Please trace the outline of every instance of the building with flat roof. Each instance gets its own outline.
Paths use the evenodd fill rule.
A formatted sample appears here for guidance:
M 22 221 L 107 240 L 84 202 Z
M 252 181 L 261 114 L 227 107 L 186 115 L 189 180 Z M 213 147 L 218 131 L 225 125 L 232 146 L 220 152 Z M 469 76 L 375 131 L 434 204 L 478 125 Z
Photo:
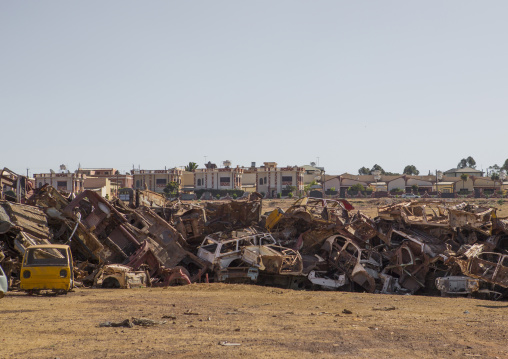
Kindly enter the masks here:
M 100 178 L 104 177 L 109 179 L 113 187 L 117 188 L 132 188 L 134 183 L 132 174 L 121 174 L 118 169 L 112 168 L 80 168 L 75 172 L 84 174 L 88 177 L 93 177 Z
M 194 186 L 195 190 L 204 189 L 222 190 L 235 189 L 242 190 L 248 192 L 257 192 L 264 193 L 267 197 L 271 198 L 275 197 L 284 190 L 291 187 L 298 191 L 303 190 L 304 182 L 304 168 L 296 166 L 277 167 L 277 162 L 264 162 L 262 166 L 256 167 L 255 163 L 251 163 L 251 167 L 229 166 L 218 168 L 214 163 L 208 162 L 203 169 L 196 169 L 194 172 Z
M 35 183 L 37 188 L 40 188 L 46 184 L 48 184 L 52 186 L 58 190 L 69 193 L 80 193 L 84 191 L 84 182 L 86 178 L 86 175 L 82 173 L 72 173 L 68 171 L 62 171 L 61 173 L 57 173 L 53 171 L 49 173 L 34 174 Z
M 134 186 L 132 187 L 135 189 L 147 189 L 159 193 L 163 193 L 164 188 L 171 182 L 177 182 L 181 188 L 182 184 L 182 176 L 184 171 L 179 168 L 172 168 L 174 169 L 156 170 L 130 170 L 133 177 Z

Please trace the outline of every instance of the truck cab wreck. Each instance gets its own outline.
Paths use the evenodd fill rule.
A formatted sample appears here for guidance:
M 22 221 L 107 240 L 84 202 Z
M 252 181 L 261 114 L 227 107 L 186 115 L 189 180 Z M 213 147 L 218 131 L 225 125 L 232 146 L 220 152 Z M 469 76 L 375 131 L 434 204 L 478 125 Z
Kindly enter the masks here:
M 38 293 L 42 290 L 49 290 L 61 294 L 65 294 L 73 288 L 73 271 L 72 254 L 68 245 L 38 245 L 27 248 L 22 263 L 20 289 L 28 292 L 29 294 Z

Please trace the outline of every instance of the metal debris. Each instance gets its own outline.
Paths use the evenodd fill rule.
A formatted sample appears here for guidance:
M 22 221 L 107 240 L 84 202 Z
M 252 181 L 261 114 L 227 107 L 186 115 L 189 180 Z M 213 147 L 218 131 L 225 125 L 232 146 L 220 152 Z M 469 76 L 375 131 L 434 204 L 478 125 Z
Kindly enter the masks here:
M 93 191 L 84 191 L 76 197 L 69 196 L 48 185 L 35 189 L 22 188 L 23 178 L 4 169 L 1 179 L 5 187 L 13 190 L 0 198 L 0 262 L 12 287 L 16 287 L 22 255 L 27 247 L 38 244 L 70 244 L 74 260 L 74 274 L 78 285 L 122 288 L 179 285 L 201 282 L 255 283 L 283 288 L 354 291 L 397 294 L 462 295 L 498 300 L 508 295 L 508 218 L 498 218 L 496 208 L 475 206 L 466 203 L 450 204 L 444 201 L 425 199 L 396 203 L 378 208 L 378 217 L 371 218 L 357 210 L 347 201 L 310 198 L 299 198 L 286 212 L 278 208 L 262 216 L 262 195 L 254 193 L 241 198 L 190 204 L 179 200 L 169 201 L 159 194 L 145 190 L 122 191 L 121 199 L 106 200 Z

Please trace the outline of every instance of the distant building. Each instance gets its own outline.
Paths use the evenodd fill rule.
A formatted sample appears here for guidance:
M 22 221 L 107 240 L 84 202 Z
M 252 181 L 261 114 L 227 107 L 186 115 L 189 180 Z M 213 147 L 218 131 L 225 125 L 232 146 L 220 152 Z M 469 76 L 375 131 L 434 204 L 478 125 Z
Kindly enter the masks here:
M 111 198 L 118 193 L 118 188 L 116 188 L 116 185 L 112 185 L 110 179 L 106 177 L 87 177 L 84 182 L 84 186 L 85 190 L 90 190 L 96 192 L 100 195 L 105 198 Z
M 249 192 L 258 192 L 263 193 L 268 197 L 275 197 L 284 190 L 290 187 L 294 187 L 294 190 L 299 191 L 303 190 L 304 182 L 304 168 L 296 166 L 278 167 L 276 162 L 264 162 L 263 166 L 257 167 L 252 163 L 251 167 L 229 167 L 219 168 L 214 164 L 210 162 L 206 164 L 204 169 L 196 169 L 194 173 L 194 185 L 195 189 L 216 189 L 214 190 L 237 189 Z M 316 177 L 312 175 L 312 180 Z
M 37 188 L 39 188 L 46 184 L 48 184 L 56 188 L 57 190 L 69 193 L 81 193 L 84 189 L 84 182 L 86 178 L 86 175 L 82 173 L 71 173 L 67 171 L 63 171 L 60 173 L 55 173 L 54 171 L 49 173 L 35 174 L 34 173 L 34 177 Z
M 172 168 L 174 169 L 156 170 L 131 170 L 131 174 L 133 175 L 134 186 L 132 187 L 135 189 L 147 189 L 159 193 L 163 193 L 164 188 L 171 182 L 177 182 L 181 187 L 182 183 L 182 176 L 184 171 L 179 168 Z
M 208 162 L 203 169 L 197 169 L 193 172 L 194 176 L 194 187 L 196 190 L 203 189 L 213 189 L 218 190 L 235 189 L 242 190 L 242 175 L 244 170 L 238 167 L 234 168 L 228 166 L 223 168 L 218 168 L 215 164 Z
M 451 177 L 459 177 L 463 174 L 468 174 L 466 175 L 471 176 L 482 177 L 484 172 L 479 170 L 474 169 L 469 167 L 464 167 L 466 168 L 454 168 L 444 172 L 443 174 L 446 176 Z
M 112 186 L 122 188 L 132 188 L 134 183 L 133 180 L 133 176 L 130 174 L 120 174 L 120 172 L 114 168 L 80 168 L 75 172 L 84 174 L 88 177 L 95 177 L 100 178 L 107 177 L 111 182 Z

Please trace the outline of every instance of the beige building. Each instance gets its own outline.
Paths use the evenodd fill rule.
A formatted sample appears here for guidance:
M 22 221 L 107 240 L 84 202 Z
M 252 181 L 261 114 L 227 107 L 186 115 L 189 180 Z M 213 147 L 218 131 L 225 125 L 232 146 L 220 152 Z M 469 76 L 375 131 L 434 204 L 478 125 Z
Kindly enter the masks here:
M 264 162 L 263 166 L 257 167 L 252 163 L 251 167 L 239 167 L 241 166 L 219 168 L 214 164 L 209 162 L 204 169 L 197 169 L 193 172 L 194 176 L 194 186 L 195 190 L 204 189 L 224 190 L 231 189 L 236 189 L 248 192 L 258 192 L 263 193 L 268 197 L 275 197 L 284 190 L 289 187 L 293 187 L 298 191 L 303 190 L 305 172 L 303 168 L 297 166 L 277 167 L 277 163 L 273 162 Z M 311 179 L 314 180 L 315 176 L 314 174 Z
M 89 190 L 96 192 L 105 198 L 112 199 L 116 194 L 118 189 L 116 184 L 112 184 L 109 178 L 105 177 L 87 177 L 84 182 L 84 189 Z
M 193 191 L 194 189 L 194 172 L 184 170 L 182 173 L 181 179 L 182 181 L 181 186 L 181 190 L 184 191 Z
M 242 190 L 242 175 L 244 171 L 241 167 L 229 167 L 219 168 L 214 164 L 208 163 L 204 169 L 196 169 L 194 172 L 194 187 L 196 190 L 203 189 L 225 190 L 232 189 Z
M 38 174 L 34 174 L 34 177 L 37 188 L 39 188 L 46 184 L 48 184 L 56 188 L 57 190 L 69 193 L 79 193 L 84 191 L 84 182 L 86 178 L 86 175 L 81 173 L 74 173 L 66 172 L 62 171 L 61 173 L 54 173 L 54 172 Z
M 133 188 L 133 176 L 130 174 L 120 174 L 118 170 L 114 168 L 80 168 L 75 172 L 84 174 L 88 177 L 104 177 L 109 178 L 110 182 L 116 187 L 117 186 L 120 188 Z
M 479 177 L 483 176 L 484 171 L 477 170 L 473 168 L 467 167 L 463 168 L 454 168 L 444 172 L 443 174 L 448 177 L 459 177 L 463 174 L 467 174 L 469 176 L 474 176 Z
M 163 193 L 164 188 L 171 182 L 177 182 L 181 187 L 182 183 L 182 177 L 184 170 L 177 168 L 172 169 L 158 170 L 131 170 L 131 174 L 133 175 L 134 189 L 147 189 L 159 193 Z

